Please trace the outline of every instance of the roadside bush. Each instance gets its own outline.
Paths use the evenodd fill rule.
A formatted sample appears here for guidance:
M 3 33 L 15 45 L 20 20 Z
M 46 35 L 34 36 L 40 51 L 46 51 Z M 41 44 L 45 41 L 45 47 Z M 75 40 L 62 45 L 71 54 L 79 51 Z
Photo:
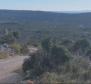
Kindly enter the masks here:
M 27 75 L 26 74 L 26 79 L 32 79 L 32 80 L 34 79 L 36 83 L 34 84 L 54 84 L 58 83 L 63 84 L 84 84 L 91 83 L 91 64 L 90 59 L 86 56 L 81 56 L 74 54 L 73 53 L 69 51 L 70 50 L 62 45 L 62 44 L 60 45 L 56 43 L 57 44 L 51 43 L 53 42 L 48 39 L 45 40 L 47 41 L 42 42 L 42 48 L 40 48 L 40 50 L 34 54 L 30 56 L 30 58 L 25 61 L 27 62 L 24 62 L 23 67 L 24 71 Z M 77 41 L 74 45 L 72 49 L 73 49 L 73 52 L 76 48 L 76 52 L 80 52 L 79 50 L 81 50 L 81 52 L 85 53 L 90 56 L 90 51 L 91 51 L 89 47 L 90 47 L 89 42 L 85 40 L 79 40 L 81 41 Z
M 8 57 L 8 54 L 4 52 L 0 52 L 0 59 L 3 59 Z
M 21 53 L 25 55 L 29 55 L 29 50 L 27 46 L 28 45 L 23 45 L 21 49 Z
M 40 50 L 36 53 L 32 55 L 31 56 L 29 61 L 29 59 L 25 62 L 24 62 L 23 66 L 24 72 L 30 71 L 28 72 L 31 72 L 27 74 L 31 74 L 29 76 L 29 78 L 36 78 L 46 72 L 59 71 L 59 66 L 62 66 L 63 65 L 70 60 L 71 55 L 69 51 L 65 48 L 61 46 L 55 46 L 54 44 L 53 48 L 52 46 L 50 52 L 47 53 L 47 54 L 43 51 L 45 50 Z
M 18 43 L 14 43 L 9 46 L 13 49 L 15 49 L 13 50 L 17 53 L 15 54 L 21 54 L 22 45 Z
M 60 72 L 55 71 L 57 72 L 46 72 L 43 74 L 38 78 L 37 77 L 36 84 L 57 84 L 55 83 L 62 84 L 86 84 L 91 83 L 91 79 L 90 81 L 91 77 L 91 70 L 90 61 L 88 58 L 86 62 L 85 60 L 87 59 L 83 57 L 74 57 L 74 58 L 64 65 L 59 67 L 61 68 L 60 71 Z

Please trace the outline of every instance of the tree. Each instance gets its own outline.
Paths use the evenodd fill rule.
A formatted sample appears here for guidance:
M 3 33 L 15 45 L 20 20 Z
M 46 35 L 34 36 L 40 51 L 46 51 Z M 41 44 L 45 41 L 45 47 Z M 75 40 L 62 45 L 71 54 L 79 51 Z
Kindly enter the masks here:
M 86 56 L 90 58 L 91 61 L 91 48 L 89 48 L 86 53 Z
M 1 43 L 3 44 L 4 43 L 10 44 L 15 42 L 19 37 L 19 33 L 17 32 L 7 32 L 9 33 L 4 33 L 6 34 L 2 36 L 0 42 Z
M 1 39 L 2 39 L 1 41 L 2 45 L 4 43 L 10 44 L 14 42 L 15 41 L 13 35 L 11 33 L 7 33 L 9 34 L 3 36 Z
M 41 43 L 42 47 L 44 50 L 44 51 L 49 52 L 50 51 L 51 43 L 50 38 L 46 38 L 48 39 L 44 39 Z
M 57 66 L 58 68 L 58 65 L 61 65 L 65 63 L 66 62 L 68 62 L 71 56 L 71 54 L 68 49 L 63 46 L 53 46 L 51 49 L 51 57 L 50 61 L 53 62 L 54 66 Z
M 13 37 L 16 39 L 20 38 L 19 37 L 19 32 L 15 31 L 13 32 L 12 33 Z
M 72 48 L 73 52 L 78 52 L 80 54 L 85 54 L 89 47 L 90 47 L 90 42 L 89 44 L 88 40 L 84 39 L 83 39 L 76 41 L 76 42 L 73 46 L 73 50 Z
M 62 41 L 61 44 L 62 45 L 63 45 L 70 50 L 73 44 L 73 41 L 68 39 L 66 39 Z

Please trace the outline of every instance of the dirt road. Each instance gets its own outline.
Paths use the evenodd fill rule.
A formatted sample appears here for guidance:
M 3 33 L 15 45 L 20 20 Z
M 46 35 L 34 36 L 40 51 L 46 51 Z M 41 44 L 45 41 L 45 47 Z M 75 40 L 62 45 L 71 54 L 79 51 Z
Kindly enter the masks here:
M 3 83 L 5 84 L 6 82 L 9 83 L 14 83 L 14 81 L 18 81 L 20 78 L 19 74 L 12 72 L 18 69 L 22 66 L 23 60 L 29 56 L 16 56 L 8 59 L 4 59 L 0 60 L 0 84 Z

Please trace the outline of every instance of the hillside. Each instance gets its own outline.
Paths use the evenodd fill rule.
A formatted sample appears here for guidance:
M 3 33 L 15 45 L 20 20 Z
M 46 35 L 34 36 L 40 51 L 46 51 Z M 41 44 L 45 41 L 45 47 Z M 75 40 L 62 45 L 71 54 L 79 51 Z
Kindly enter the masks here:
M 19 41 L 23 41 L 25 42 L 29 40 L 30 39 L 36 38 L 35 39 L 35 40 L 39 40 L 47 36 L 57 39 L 61 39 L 65 37 L 65 38 L 74 39 L 75 36 L 75 39 L 79 39 L 81 37 L 90 39 L 91 37 L 91 23 L 90 25 L 91 19 L 91 13 L 60 13 L 52 12 L 36 11 L 29 11 L 13 10 L 0 10 L 0 35 L 1 37 L 4 33 L 5 29 L 8 29 L 10 31 L 18 31 L 20 33 L 20 37 Z
M 16 10 L 0 10 L 0 22 L 13 22 L 11 21 L 16 22 L 21 22 L 19 21 L 24 22 L 34 22 L 32 21 L 37 22 L 37 21 L 40 22 L 48 22 L 53 23 L 54 22 L 64 24 L 68 24 L 72 23 L 77 24 L 85 24 L 83 23 L 88 24 L 89 24 L 91 20 L 90 17 L 91 19 L 91 13 L 61 13 L 51 12 L 37 11 L 30 11 Z

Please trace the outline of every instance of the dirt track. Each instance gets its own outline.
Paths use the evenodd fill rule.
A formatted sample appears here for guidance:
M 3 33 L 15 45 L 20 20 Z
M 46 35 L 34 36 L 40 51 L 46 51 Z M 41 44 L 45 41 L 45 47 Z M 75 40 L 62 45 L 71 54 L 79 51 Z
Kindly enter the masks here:
M 20 68 L 22 65 L 24 59 L 28 57 L 26 56 L 16 56 L 8 59 L 4 59 L 0 60 L 0 84 L 2 83 L 6 84 L 4 83 L 13 83 L 19 80 L 20 80 L 20 75 L 16 73 L 12 72 Z

